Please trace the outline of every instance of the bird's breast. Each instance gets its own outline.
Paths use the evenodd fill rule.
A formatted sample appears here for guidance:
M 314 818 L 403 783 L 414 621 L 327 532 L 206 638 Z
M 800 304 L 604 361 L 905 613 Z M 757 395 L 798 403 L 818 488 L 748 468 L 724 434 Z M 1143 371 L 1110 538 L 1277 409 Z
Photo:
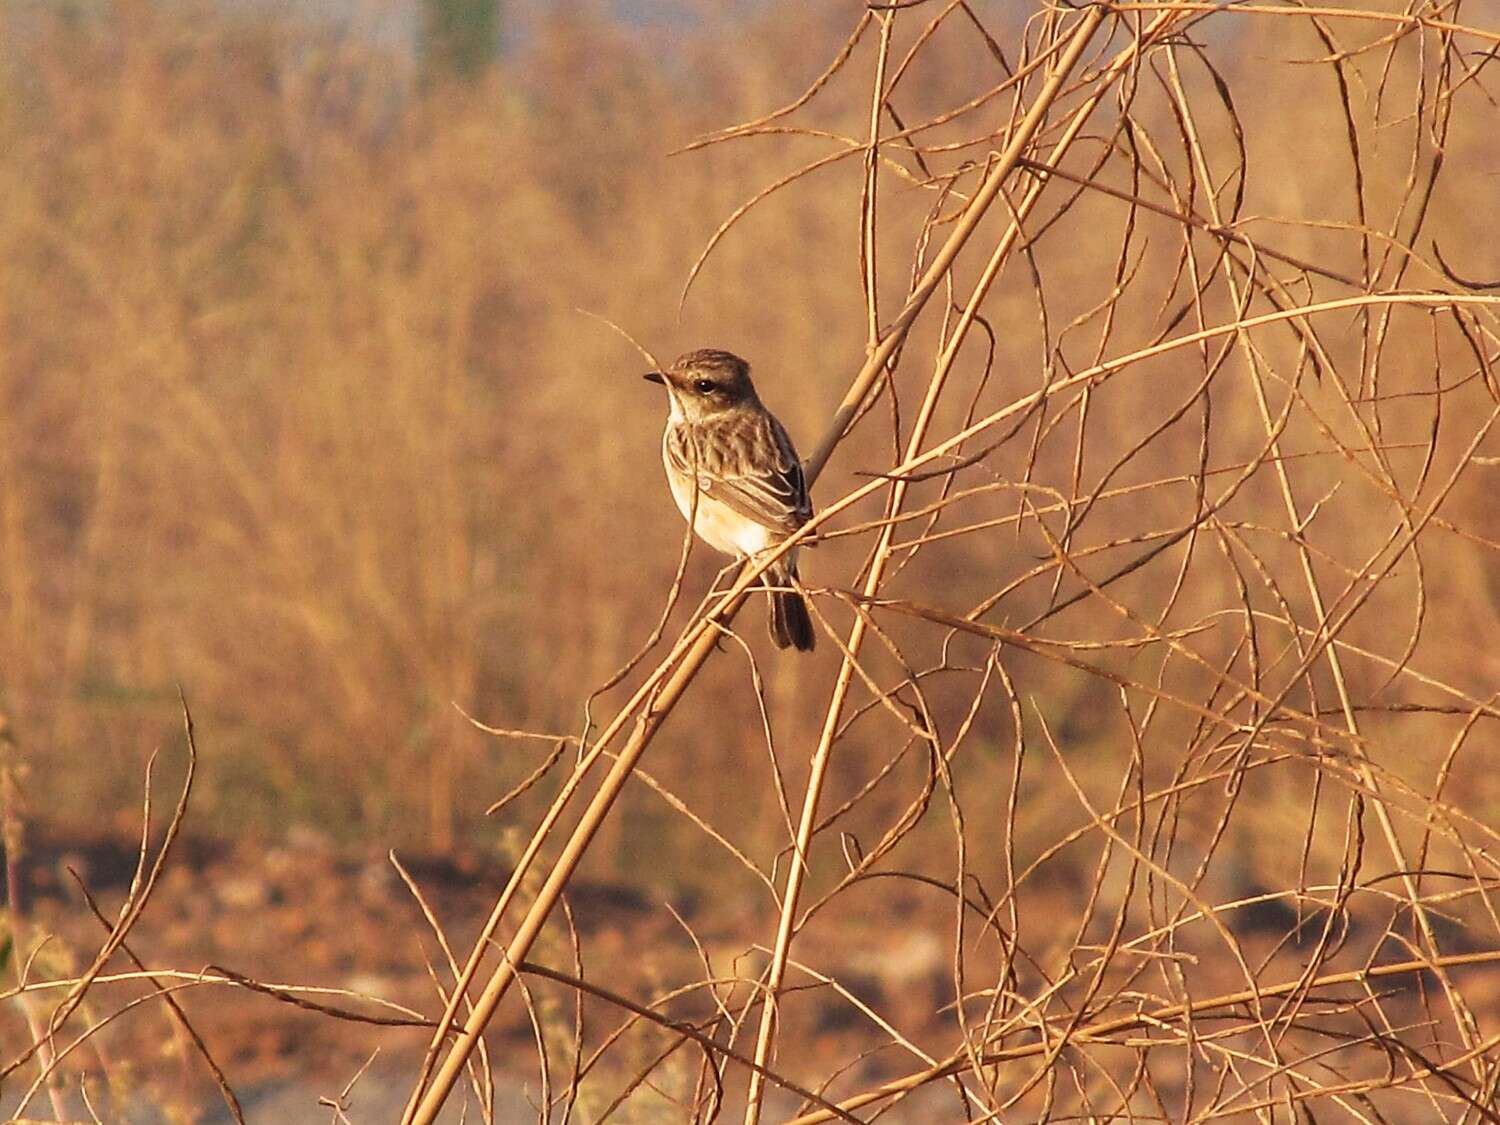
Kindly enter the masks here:
M 707 544 L 722 553 L 734 556 L 749 557 L 771 546 L 774 539 L 769 529 L 700 491 L 694 501 L 692 481 L 668 466 L 667 471 L 673 497 L 684 519 L 693 518 L 693 530 Z
M 717 551 L 732 556 L 749 557 L 772 546 L 775 538 L 769 529 L 700 490 L 695 497 L 692 478 L 677 471 L 664 450 L 664 465 L 673 498 L 684 519 L 692 519 L 694 532 L 706 543 Z

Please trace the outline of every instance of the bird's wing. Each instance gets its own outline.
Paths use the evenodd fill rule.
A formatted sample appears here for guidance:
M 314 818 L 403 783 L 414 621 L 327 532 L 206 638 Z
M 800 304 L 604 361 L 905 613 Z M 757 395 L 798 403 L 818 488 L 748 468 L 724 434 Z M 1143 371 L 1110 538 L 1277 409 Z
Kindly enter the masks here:
M 717 500 L 741 515 L 781 535 L 791 534 L 812 516 L 812 507 L 800 461 L 784 428 L 769 414 L 750 422 L 738 417 L 705 425 L 678 424 L 668 432 L 665 448 L 672 469 L 691 480 L 695 473 L 702 495 Z

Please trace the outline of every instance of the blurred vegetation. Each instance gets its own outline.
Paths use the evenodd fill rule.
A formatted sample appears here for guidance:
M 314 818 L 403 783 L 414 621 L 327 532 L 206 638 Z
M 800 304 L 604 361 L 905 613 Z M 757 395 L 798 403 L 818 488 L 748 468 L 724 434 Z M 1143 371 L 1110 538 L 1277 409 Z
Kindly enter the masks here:
M 822 151 L 799 137 L 670 155 L 697 135 L 788 102 L 819 73 L 847 26 L 841 13 L 783 5 L 729 17 L 709 6 L 669 31 L 587 10 L 533 9 L 503 55 L 491 50 L 511 5 L 435 0 L 426 7 L 425 49 L 469 82 L 422 83 L 411 60 L 314 24 L 129 1 L 85 14 L 5 7 L 0 113 L 0 701 L 32 756 L 31 805 L 40 819 L 75 827 L 135 822 L 141 762 L 177 725 L 176 684 L 194 701 L 206 755 L 200 820 L 230 834 L 275 835 L 300 822 L 349 840 L 443 846 L 492 834 L 482 810 L 538 761 L 539 745 L 485 738 L 453 706 L 500 727 L 578 733 L 581 700 L 649 635 L 669 586 L 682 535 L 658 466 L 661 402 L 637 377 L 643 360 L 586 310 L 614 320 L 663 356 L 708 343 L 749 355 L 766 399 L 808 447 L 863 354 L 865 331 L 855 260 L 859 162 L 840 162 L 754 209 L 716 250 L 678 318 L 683 280 L 714 231 L 745 199 Z M 785 837 L 742 650 L 731 647 L 701 681 L 647 768 L 706 816 L 735 805 L 755 855 L 772 855 Z M 1252 150 L 1252 165 L 1282 172 L 1249 185 L 1250 210 L 1311 214 L 1349 191 L 1327 98 L 1311 110 L 1299 84 L 1328 80 L 1285 65 L 1243 119 L 1277 122 L 1278 153 Z M 1029 530 L 930 549 L 901 581 L 954 606 L 1025 573 L 1048 547 Z M 633 874 L 649 863 L 685 885 L 714 877 L 697 831 L 644 788 L 594 852 Z M 1038 383 L 1043 334 L 1031 275 L 1012 269 L 990 302 L 998 360 L 982 401 L 1005 399 Z M 1443 657 L 1446 642 L 1494 626 L 1493 563 L 1457 548 L 1431 581 L 1461 590 L 1446 607 L 1433 598 L 1425 625 L 1438 669 L 1464 681 L 1465 656 Z M 757 614 L 747 633 L 793 762 L 817 722 L 828 664 L 769 659 Z M 1113 284 L 1118 246 L 1104 233 L 1097 245 L 1042 242 L 1054 326 L 1099 302 Z M 903 83 L 917 115 L 968 98 L 994 63 L 975 37 L 937 39 Z M 1069 750 L 1086 764 L 1099 738 L 1087 685 L 1038 667 L 1028 685 L 1067 709 Z M 969 775 L 995 777 L 993 802 L 970 801 L 975 823 L 1002 813 L 1009 716 L 981 715 Z M 836 764 L 836 782 L 851 792 L 893 749 L 855 724 Z M 882 406 L 819 485 L 834 494 L 891 435 Z M 1385 390 L 1430 384 L 1431 344 L 1419 334 L 1391 362 Z M 1101 417 L 1164 415 L 1177 404 L 1104 390 L 1091 408 Z M 860 136 L 868 110 L 856 90 L 828 93 L 821 121 Z M 1459 231 L 1474 200 L 1450 189 L 1433 200 L 1432 230 Z M 1154 520 L 1150 493 L 1099 518 L 1093 536 Z M 1122 307 L 1121 341 L 1150 339 L 1171 310 Z M 1404 151 L 1394 144 L 1369 187 L 1373 206 L 1404 183 Z M 1455 134 L 1448 153 L 1494 167 L 1493 139 Z M 924 213 L 930 197 L 891 177 L 891 213 Z M 1067 480 L 1072 450 L 1042 451 L 1038 475 Z M 696 553 L 687 597 L 705 590 L 719 562 Z M 1197 418 L 1160 446 L 1194 458 Z M 834 540 L 809 555 L 809 582 L 847 547 Z M 1052 596 L 1028 585 L 1010 603 L 1023 619 Z M 1452 503 L 1494 515 L 1493 498 L 1466 485 Z M 1282 230 L 1283 249 L 1318 251 L 1317 231 Z M 1091 439 L 1090 466 L 1115 457 L 1106 422 Z M 994 471 L 1022 475 L 1027 449 L 999 453 Z M 1163 245 L 1140 268 L 1169 274 L 1176 249 Z M 1014 515 L 1016 499 L 998 496 L 970 514 Z M 1283 809 L 1286 797 L 1249 786 L 1244 799 Z M 1039 816 L 1021 830 L 1054 839 L 1058 826 Z M 899 300 L 902 268 L 885 269 L 890 301 Z M 1045 773 L 1024 780 L 1045 807 Z M 1233 401 L 1215 422 L 1235 431 Z M 1150 475 L 1136 462 L 1116 484 Z
M 424 0 L 423 52 L 426 65 L 433 70 L 466 78 L 476 77 L 493 61 L 498 48 L 501 19 L 499 0 Z
M 764 96 L 777 77 L 769 59 L 731 78 L 690 33 L 663 69 L 649 40 L 592 12 L 535 14 L 527 43 L 462 85 L 415 83 L 404 60 L 323 26 L 125 2 L 86 16 L 7 8 L 0 130 L 0 242 L 7 259 L 0 297 L 0 700 L 39 764 L 37 808 L 61 822 L 132 816 L 142 761 L 174 725 L 176 685 L 182 684 L 214 734 L 204 782 L 225 831 L 278 831 L 291 819 L 346 836 L 444 844 L 529 764 L 530 749 L 480 738 L 451 705 L 505 725 L 576 730 L 578 699 L 650 631 L 679 551 L 681 528 L 659 475 L 659 403 L 637 379 L 642 360 L 581 308 L 613 318 L 667 353 L 708 338 L 800 372 L 841 361 L 859 312 L 819 261 L 842 237 L 819 219 L 843 201 L 831 196 L 792 227 L 759 226 L 757 244 L 731 247 L 710 296 L 677 326 L 675 300 L 693 255 L 762 170 L 733 157 L 694 161 L 666 151 Z M 804 433 L 826 404 L 787 385 L 773 392 Z M 435 5 L 455 43 L 491 7 Z M 818 315 L 782 320 L 763 300 L 771 289 Z

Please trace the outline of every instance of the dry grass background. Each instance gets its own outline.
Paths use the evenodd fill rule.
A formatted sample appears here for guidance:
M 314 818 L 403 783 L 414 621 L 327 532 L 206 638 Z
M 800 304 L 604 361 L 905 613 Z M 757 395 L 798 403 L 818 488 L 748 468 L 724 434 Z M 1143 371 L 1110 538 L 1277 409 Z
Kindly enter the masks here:
M 881 1082 L 948 1083 L 937 1119 L 1490 1120 L 1500 1074 L 1495 815 L 1497 310 L 1481 282 L 1500 273 L 1492 236 L 1499 163 L 1491 66 L 1500 28 L 1473 4 L 1367 10 L 1122 5 L 1108 13 L 931 1 L 902 7 L 705 9 L 679 27 L 535 10 L 514 47 L 472 80 L 450 80 L 315 25 L 133 2 L 67 14 L 7 8 L 0 135 L 0 706 L 15 733 L 29 817 L 56 830 L 139 825 L 139 775 L 151 749 L 177 740 L 179 683 L 192 702 L 202 745 L 189 828 L 264 841 L 307 823 L 356 844 L 446 850 L 504 839 L 517 873 L 493 919 L 522 973 L 554 1112 L 698 1117 L 760 1099 L 743 1060 L 868 1116 Z M 803 568 L 828 629 L 813 660 L 772 653 L 753 604 L 733 637 L 691 612 L 719 563 L 695 551 L 663 646 L 594 698 L 651 633 L 671 589 L 683 538 L 656 460 L 662 403 L 636 378 L 642 361 L 602 316 L 664 356 L 708 342 L 750 356 L 763 394 L 821 469 L 814 498 L 829 515 Z M 580 859 L 579 871 L 695 907 L 688 926 L 716 933 L 698 979 L 656 981 L 667 1015 L 700 1024 L 699 1041 L 638 1021 L 616 1040 L 620 996 L 594 999 L 575 1030 L 571 984 L 542 979 L 538 963 L 619 994 L 622 968 L 542 924 Z M 530 834 L 569 778 L 578 735 L 649 770 L 579 820 L 588 773 L 550 836 Z M 1037 105 L 1047 116 L 951 263 L 917 284 Z M 857 1027 L 847 1073 L 797 1053 L 834 1010 Z M 816 973 L 868 978 L 887 1000 L 912 965 L 929 994 L 925 1011 L 871 1002 Z M 484 810 L 556 752 L 554 768 L 488 820 Z M 511 982 L 478 942 L 473 961 L 497 1002 Z M 869 390 L 868 411 L 847 435 L 828 419 Z M 1077 37 L 1054 102 L 1043 82 Z M 554 738 L 486 735 L 453 706 L 486 724 Z M 788 863 L 800 821 L 809 864 Z M 1075 139 L 1064 123 L 1099 95 Z M 12 1075 L 65 1042 L 13 1059 Z

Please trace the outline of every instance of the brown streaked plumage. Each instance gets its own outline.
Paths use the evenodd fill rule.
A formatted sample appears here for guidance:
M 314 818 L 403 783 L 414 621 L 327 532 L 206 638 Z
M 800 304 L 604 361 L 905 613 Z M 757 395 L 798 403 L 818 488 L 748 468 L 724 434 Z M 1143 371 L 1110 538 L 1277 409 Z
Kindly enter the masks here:
M 663 372 L 649 372 L 644 378 L 665 385 L 671 407 L 663 439 L 663 459 L 674 500 L 699 537 L 722 553 L 747 559 L 779 543 L 812 518 L 812 508 L 801 464 L 785 428 L 762 404 L 751 381 L 749 365 L 735 354 L 715 349 L 702 349 L 684 354 Z M 803 596 L 796 588 L 798 553 L 794 549 L 766 571 L 771 592 L 771 634 L 778 647 L 811 651 L 816 637 Z

